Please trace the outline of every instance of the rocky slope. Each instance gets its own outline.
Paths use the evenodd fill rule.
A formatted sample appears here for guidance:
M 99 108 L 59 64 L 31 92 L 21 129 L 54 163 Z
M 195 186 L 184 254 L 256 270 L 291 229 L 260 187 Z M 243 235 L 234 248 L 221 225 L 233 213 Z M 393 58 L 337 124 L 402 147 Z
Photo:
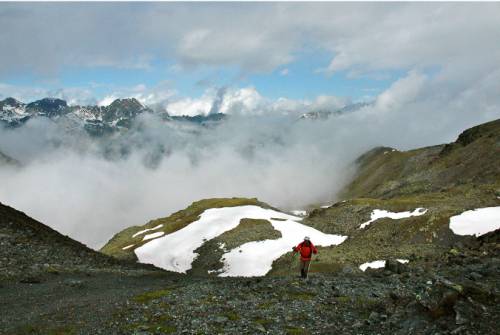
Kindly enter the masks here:
M 340 198 L 346 199 L 362 197 L 379 198 L 393 198 L 398 196 L 445 191 L 452 188 L 467 185 L 473 187 L 477 185 L 496 184 L 500 183 L 500 119 L 465 130 L 454 143 L 429 147 L 403 152 L 388 148 L 376 148 L 363 155 L 357 160 L 356 165 L 358 170 L 356 178 L 346 187 Z
M 182 284 L 176 284 L 135 297 L 129 306 L 117 313 L 110 325 L 115 333 L 176 334 L 184 333 L 193 334 L 333 334 L 492 334 L 497 332 L 499 311 L 499 239 L 500 233 L 496 232 L 485 236 L 469 246 L 444 254 L 438 263 L 420 262 L 407 266 L 394 261 L 386 263 L 386 268 L 364 272 L 345 271 L 335 274 L 314 274 L 307 283 L 291 276 L 244 279 L 216 279 L 206 280 L 194 279 Z
M 39 282 L 52 275 L 67 272 L 71 273 L 75 272 L 90 273 L 98 271 L 116 271 L 148 269 L 153 269 L 151 267 L 134 263 L 128 263 L 99 253 L 74 240 L 64 236 L 43 224 L 10 207 L 0 204 L 0 282 L 5 281 Z

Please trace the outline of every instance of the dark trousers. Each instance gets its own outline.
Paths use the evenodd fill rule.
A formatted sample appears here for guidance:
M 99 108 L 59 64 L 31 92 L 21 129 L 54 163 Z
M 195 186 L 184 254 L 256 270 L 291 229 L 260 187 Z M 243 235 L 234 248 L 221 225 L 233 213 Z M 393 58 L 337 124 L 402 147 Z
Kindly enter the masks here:
M 300 265 L 301 277 L 303 278 L 307 278 L 310 262 L 310 260 L 300 260 Z

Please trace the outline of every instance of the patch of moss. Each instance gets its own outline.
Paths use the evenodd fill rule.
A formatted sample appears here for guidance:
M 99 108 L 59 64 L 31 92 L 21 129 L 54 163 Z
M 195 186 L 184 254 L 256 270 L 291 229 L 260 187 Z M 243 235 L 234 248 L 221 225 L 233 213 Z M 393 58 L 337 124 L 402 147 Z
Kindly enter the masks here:
M 132 299 L 134 302 L 141 303 L 146 303 L 152 300 L 154 300 L 165 296 L 171 293 L 171 289 L 163 289 L 165 290 L 160 290 L 147 292 L 136 296 Z
M 227 317 L 228 319 L 232 321 L 236 321 L 240 319 L 240 316 L 233 310 L 226 310 L 223 315 Z
M 307 329 L 295 327 L 289 326 L 285 329 L 287 335 L 305 335 L 310 333 L 306 330 Z
M 336 301 L 342 304 L 350 304 L 351 302 L 351 298 L 348 296 L 340 296 L 335 298 Z
M 316 297 L 316 294 L 312 292 L 298 291 L 288 291 L 287 294 L 292 300 L 310 300 Z
M 257 306 L 257 309 L 268 309 L 275 304 L 271 301 L 266 301 L 261 303 L 260 302 Z
M 260 318 L 258 318 L 254 320 L 254 322 L 259 324 L 267 328 L 267 326 L 273 323 L 273 321 L 266 319 Z
M 15 334 L 23 335 L 34 334 L 58 335 L 69 335 L 76 334 L 76 329 L 72 326 L 58 326 L 56 327 L 44 325 L 25 325 L 15 330 Z

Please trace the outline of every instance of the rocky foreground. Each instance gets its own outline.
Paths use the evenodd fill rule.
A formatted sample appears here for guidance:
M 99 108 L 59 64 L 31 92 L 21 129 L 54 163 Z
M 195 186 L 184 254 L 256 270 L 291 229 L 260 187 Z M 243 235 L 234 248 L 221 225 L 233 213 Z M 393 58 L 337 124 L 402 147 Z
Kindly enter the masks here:
M 141 273 L 137 272 L 52 274 L 36 284 L 6 282 L 0 289 L 2 299 L 0 329 L 1 334 L 258 334 L 483 334 L 498 334 L 500 311 L 500 232 L 496 231 L 464 245 L 456 245 L 438 262 L 429 263 L 424 259 L 416 260 L 408 265 L 389 260 L 384 269 L 368 270 L 364 273 L 355 268 L 348 267 L 333 275 L 312 273 L 308 281 L 300 280 L 291 268 L 289 276 L 255 278 L 204 278 L 164 273 Z
M 499 325 L 500 307 L 499 303 L 500 245 L 500 231 L 466 247 L 456 247 L 443 257 L 441 264 L 426 264 L 424 260 L 413 265 L 407 266 L 394 261 L 387 262 L 385 269 L 369 270 L 364 274 L 353 268 L 346 268 L 336 275 L 312 274 L 307 282 L 291 276 L 273 278 L 198 280 L 170 286 L 160 290 L 135 297 L 128 306 L 119 312 L 115 321 L 108 326 L 116 333 L 124 332 L 139 333 L 233 334 L 237 333 L 302 334 L 495 334 Z

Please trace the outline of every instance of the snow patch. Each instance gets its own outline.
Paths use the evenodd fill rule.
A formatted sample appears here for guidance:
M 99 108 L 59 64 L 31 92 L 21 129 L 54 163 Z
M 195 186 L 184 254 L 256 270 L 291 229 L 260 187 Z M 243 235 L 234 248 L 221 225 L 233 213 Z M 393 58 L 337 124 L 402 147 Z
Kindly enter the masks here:
M 307 211 L 305 210 L 295 210 L 291 211 L 292 214 L 298 216 L 305 216 L 307 215 Z
M 328 246 L 337 245 L 345 241 L 348 236 L 333 235 L 323 233 L 313 228 L 291 220 L 282 221 L 276 220 L 269 220 L 275 229 L 281 232 L 282 236 L 280 239 L 249 242 L 238 247 L 223 255 L 224 263 L 223 272 L 218 276 L 223 277 L 241 276 L 246 277 L 259 276 L 263 276 L 272 269 L 272 263 L 281 256 L 291 251 L 291 247 L 294 246 L 303 240 L 304 236 L 309 236 L 316 246 Z
M 162 225 L 164 224 L 161 224 L 157 226 L 156 227 L 143 230 L 140 231 L 136 233 L 132 236 L 132 238 L 136 238 L 135 237 L 144 233 L 148 231 L 156 230 L 164 226 Z
M 388 212 L 390 211 L 376 209 L 372 211 L 370 220 L 360 225 L 359 229 L 363 229 L 378 219 L 383 218 L 399 219 L 406 218 L 414 216 L 419 216 L 425 214 L 427 211 L 427 209 L 421 208 L 417 208 L 412 212 L 408 211 L 402 212 Z
M 489 207 L 485 208 L 482 208 L 466 211 L 459 215 L 450 218 L 450 229 L 457 235 L 473 235 L 477 237 L 496 230 L 500 228 L 500 207 Z
M 386 261 L 387 260 L 375 260 L 377 261 L 368 262 L 363 264 L 359 266 L 360 270 L 365 271 L 369 268 L 376 269 L 385 267 Z M 397 261 L 403 264 L 405 264 L 409 262 L 409 260 L 403 259 L 397 259 Z
M 243 218 L 269 220 L 275 228 L 281 231 L 283 237 L 278 240 L 268 240 L 261 242 L 251 242 L 231 251 L 223 256 L 224 263 L 224 271 L 221 275 L 226 276 L 250 275 L 248 276 L 263 275 L 270 270 L 272 262 L 283 254 L 290 251 L 292 246 L 301 241 L 305 235 L 309 235 L 315 244 L 320 246 L 338 244 L 344 241 L 346 237 L 342 236 L 324 234 L 312 228 L 297 223 L 301 218 L 269 209 L 265 209 L 257 206 L 250 205 L 244 206 L 206 209 L 200 216 L 198 220 L 175 232 L 153 240 L 134 250 L 140 262 L 153 264 L 167 270 L 184 273 L 191 268 L 193 260 L 199 255 L 194 251 L 206 241 L 214 238 L 229 230 L 236 228 Z M 248 248 L 250 243 L 264 243 L 258 248 Z M 244 255 L 243 260 L 233 254 Z M 281 219 L 286 221 L 271 220 L 271 218 Z
M 132 244 L 127 246 L 126 246 L 122 248 L 122 250 L 126 250 L 134 246 L 134 244 Z
M 159 237 L 165 234 L 163 233 L 165 232 L 158 232 L 150 234 L 144 236 L 143 241 Z

